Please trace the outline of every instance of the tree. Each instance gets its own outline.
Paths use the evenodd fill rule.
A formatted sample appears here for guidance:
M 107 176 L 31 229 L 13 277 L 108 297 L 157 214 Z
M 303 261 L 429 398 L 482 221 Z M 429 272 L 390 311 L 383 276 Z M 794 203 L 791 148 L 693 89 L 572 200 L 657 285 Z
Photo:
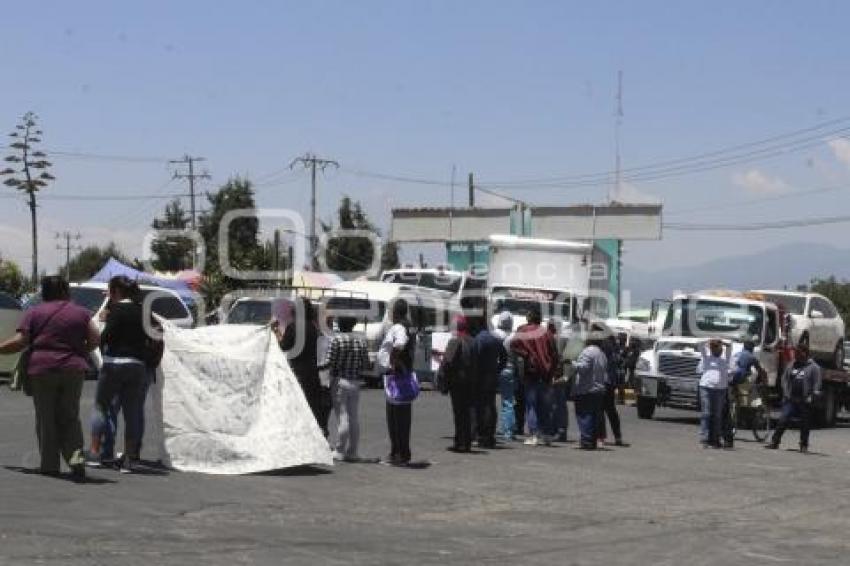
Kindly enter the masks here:
M 101 269 L 111 257 L 125 264 L 131 264 L 114 242 L 111 242 L 104 247 L 93 245 L 83 248 L 79 253 L 72 257 L 70 261 L 66 266 L 70 281 L 87 281 Z
M 17 298 L 22 294 L 26 286 L 25 278 L 19 266 L 13 261 L 0 258 L 0 290 L 9 294 Z
M 363 236 L 341 236 L 328 239 L 326 254 L 328 270 L 342 273 L 365 271 L 371 267 L 376 250 L 370 238 Z M 337 213 L 337 229 L 369 231 L 380 237 L 380 232 L 368 218 L 360 203 L 345 195 L 341 200 Z M 388 241 L 381 249 L 381 269 L 397 267 L 399 262 L 397 245 Z M 333 222 L 322 222 L 322 229 L 326 234 L 333 231 Z
M 830 276 L 824 279 L 817 278 L 812 280 L 810 287 L 811 292 L 822 294 L 831 300 L 841 315 L 845 322 L 850 322 L 850 281 L 844 280 L 838 281 L 835 276 Z
M 155 239 L 150 246 L 154 257 L 153 264 L 155 269 L 162 271 L 180 271 L 186 269 L 189 265 L 195 244 L 192 238 L 176 236 Z M 152 228 L 158 230 L 186 230 L 190 223 L 190 218 L 178 198 L 166 205 L 162 218 L 153 219 Z
M 204 267 L 205 283 L 204 291 L 209 305 L 215 305 L 224 294 L 236 288 L 240 282 L 224 275 L 221 269 L 219 247 L 219 230 L 223 217 L 230 211 L 244 209 L 255 211 L 254 192 L 250 181 L 236 177 L 230 180 L 217 191 L 207 195 L 211 209 L 200 216 L 199 223 L 199 230 L 206 247 L 206 258 Z M 230 222 L 228 229 L 228 257 L 231 268 L 242 270 L 264 270 L 269 268 L 268 255 L 258 241 L 259 221 L 253 213 Z
M 13 165 L 0 171 L 0 176 L 5 176 L 4 184 L 26 194 L 31 215 L 32 241 L 32 281 L 38 281 L 38 257 L 37 212 L 36 193 L 41 189 L 47 186 L 48 182 L 55 180 L 48 170 L 53 165 L 46 159 L 46 154 L 36 147 L 41 141 L 42 132 L 37 126 L 37 116 L 32 112 L 27 112 L 16 126 L 16 130 L 8 135 L 14 140 L 8 146 L 12 151 L 4 160 Z

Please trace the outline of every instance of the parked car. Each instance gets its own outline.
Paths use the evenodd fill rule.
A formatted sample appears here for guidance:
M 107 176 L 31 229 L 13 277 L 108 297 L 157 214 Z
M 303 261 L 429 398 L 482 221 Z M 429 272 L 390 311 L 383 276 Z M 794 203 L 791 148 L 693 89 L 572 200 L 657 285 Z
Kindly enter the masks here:
M 6 339 L 16 333 L 22 313 L 22 307 L 18 300 L 6 293 L 0 292 L 0 340 Z M 18 354 L 11 355 L 0 355 L 0 377 L 4 378 L 9 376 L 17 363 Z
M 845 323 L 832 302 L 822 295 L 814 293 L 770 290 L 754 291 L 778 306 L 791 317 L 791 338 L 794 343 L 808 343 L 812 355 L 818 362 L 835 369 L 840 369 L 844 366 L 845 348 Z

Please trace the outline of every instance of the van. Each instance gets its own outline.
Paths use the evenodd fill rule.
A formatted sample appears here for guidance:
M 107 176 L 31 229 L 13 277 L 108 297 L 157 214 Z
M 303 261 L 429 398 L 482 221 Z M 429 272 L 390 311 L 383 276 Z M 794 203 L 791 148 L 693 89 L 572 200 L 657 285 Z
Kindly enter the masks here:
M 363 376 L 368 385 L 378 385 L 381 380 L 380 369 L 377 364 L 377 354 L 386 332 L 392 324 L 391 315 L 393 304 L 400 299 L 406 300 L 409 306 L 409 315 L 412 326 L 417 335 L 417 341 L 414 360 L 414 368 L 420 381 L 433 382 L 448 339 L 450 322 L 454 312 L 453 293 L 414 286 L 378 281 L 347 281 L 333 287 L 340 294 L 323 299 L 324 314 L 328 316 L 337 315 L 353 316 L 359 320 L 354 330 L 366 337 L 368 346 L 370 366 Z

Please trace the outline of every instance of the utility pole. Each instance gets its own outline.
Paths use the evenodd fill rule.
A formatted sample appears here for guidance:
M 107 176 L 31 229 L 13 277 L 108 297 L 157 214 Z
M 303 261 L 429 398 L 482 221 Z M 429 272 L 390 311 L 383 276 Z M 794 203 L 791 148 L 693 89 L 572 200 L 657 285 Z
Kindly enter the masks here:
M 66 280 L 70 281 L 70 267 L 71 251 L 80 251 L 82 248 L 78 245 L 72 243 L 72 241 L 79 241 L 81 237 L 80 233 L 72 234 L 66 230 L 65 232 L 56 234 L 55 239 L 61 242 L 56 246 L 57 250 L 64 251 L 66 260 Z M 64 239 L 64 245 L 62 242 Z
M 197 162 L 203 162 L 207 159 L 203 157 L 194 157 L 187 154 L 180 159 L 176 160 L 171 160 L 170 163 L 176 165 L 187 165 L 187 172 L 182 172 L 178 171 L 173 174 L 173 179 L 188 179 L 190 203 L 191 228 L 194 233 L 196 230 L 196 210 L 195 187 L 195 179 L 210 179 L 211 177 L 207 171 L 200 173 L 195 173 L 193 165 Z M 197 251 L 193 246 L 192 259 L 192 267 L 194 268 L 197 263 Z
M 273 269 L 275 272 L 279 271 L 281 235 L 280 230 L 276 229 L 274 232 L 274 242 L 273 246 L 274 252 Z
M 620 141 L 622 121 L 624 116 L 623 109 L 623 73 L 620 69 L 618 72 L 618 86 L 616 98 L 617 105 L 615 115 L 616 119 L 615 128 L 615 176 L 613 194 L 609 194 L 608 201 L 612 202 L 614 197 L 622 194 L 621 190 L 622 181 Z
M 475 205 L 474 190 L 474 177 L 472 171 L 468 175 L 468 206 L 473 209 Z M 475 251 L 474 249 L 475 243 L 470 241 L 469 246 L 469 264 L 468 269 L 470 273 L 472 273 L 475 260 Z
M 316 202 L 317 186 L 316 182 L 318 169 L 324 172 L 328 166 L 333 166 L 339 169 L 339 163 L 333 160 L 320 158 L 315 155 L 308 152 L 302 157 L 295 158 L 290 164 L 290 170 L 300 163 L 305 168 L 311 169 L 311 207 L 310 230 L 309 237 L 311 262 L 314 262 L 317 255 L 317 246 L 318 242 L 316 232 L 316 221 L 317 217 L 316 206 Z

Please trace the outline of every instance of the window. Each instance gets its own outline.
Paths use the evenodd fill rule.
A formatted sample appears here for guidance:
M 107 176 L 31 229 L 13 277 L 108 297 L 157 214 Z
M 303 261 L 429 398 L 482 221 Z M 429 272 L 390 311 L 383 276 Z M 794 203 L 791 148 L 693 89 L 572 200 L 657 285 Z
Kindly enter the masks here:
M 553 291 L 513 288 L 497 288 L 493 290 L 491 301 L 493 314 L 505 311 L 515 315 L 525 316 L 532 309 L 539 310 L 544 319 L 554 318 L 567 321 L 571 320 L 571 307 L 574 301 L 569 293 L 560 293 Z
M 190 314 L 187 308 L 181 300 L 177 297 L 168 293 L 151 290 L 142 290 L 142 303 L 147 309 L 147 302 L 146 300 L 149 296 L 154 295 L 150 306 L 151 312 L 168 320 L 176 320 L 189 318 Z
M 17 310 L 21 310 L 21 306 L 17 300 L 11 296 L 5 293 L 0 293 L 0 309 Z
M 818 297 L 813 297 L 810 302 L 809 315 L 811 316 L 812 312 L 816 311 L 820 311 L 824 318 L 834 318 L 837 316 L 837 312 L 828 300 Z
M 227 317 L 226 322 L 229 324 L 251 324 L 262 325 L 267 323 L 271 320 L 272 314 L 272 305 L 270 301 L 249 300 L 247 301 L 238 301 L 232 308 Z
M 711 300 L 697 300 L 687 299 L 675 301 L 671 306 L 666 319 L 663 332 L 665 336 L 680 336 L 705 338 L 718 337 L 736 340 L 751 339 L 757 344 L 761 342 L 765 317 L 764 309 L 758 306 Z
M 402 272 L 388 274 L 384 276 L 383 281 L 393 283 L 404 284 L 457 293 L 460 289 L 462 279 L 460 275 L 439 272 L 435 273 L 423 272 Z
M 786 312 L 793 315 L 802 315 L 805 313 L 806 303 L 806 297 L 802 296 L 764 293 L 763 295 L 766 300 L 773 303 Z
M 337 296 L 328 298 L 325 304 L 325 314 L 329 317 L 344 316 L 348 316 L 356 318 L 367 323 L 378 323 L 383 322 L 386 312 L 386 303 L 382 301 L 371 301 L 367 299 L 348 297 L 341 297 Z
M 778 315 L 777 311 L 768 308 L 767 315 L 767 326 L 765 336 L 765 344 L 771 345 L 775 343 L 778 337 Z
M 88 310 L 94 314 L 100 309 L 106 298 L 107 293 L 105 289 L 100 289 L 89 287 L 70 287 L 70 297 L 72 302 Z

